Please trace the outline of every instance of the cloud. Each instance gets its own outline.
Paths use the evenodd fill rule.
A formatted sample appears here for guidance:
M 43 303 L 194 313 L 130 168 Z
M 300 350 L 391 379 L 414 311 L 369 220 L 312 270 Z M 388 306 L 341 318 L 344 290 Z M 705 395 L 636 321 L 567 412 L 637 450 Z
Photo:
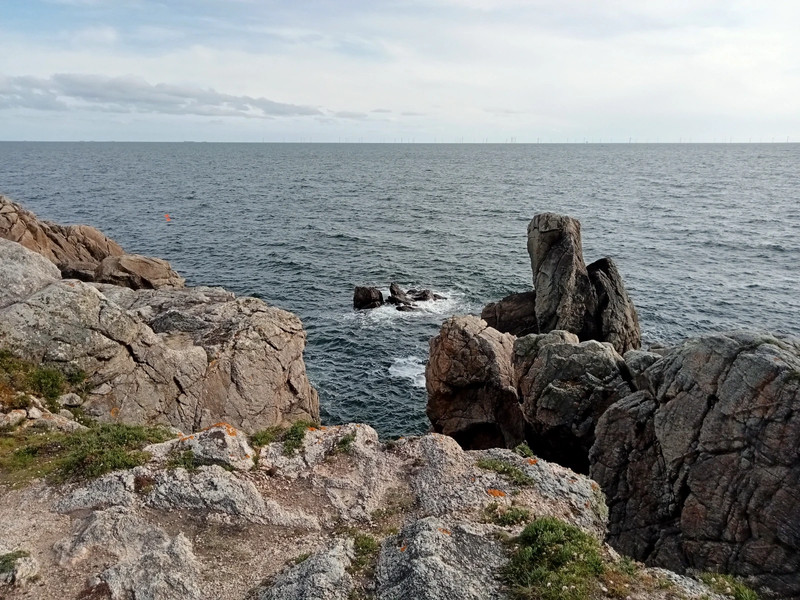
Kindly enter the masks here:
M 181 114 L 260 118 L 306 116 L 321 115 L 322 111 L 313 107 L 276 102 L 263 97 L 239 96 L 217 92 L 213 89 L 163 83 L 151 84 L 139 77 L 114 77 L 86 74 L 56 74 L 46 78 L 22 76 L 0 78 L 0 108 L 26 108 L 40 110 L 67 110 L 77 108 L 92 109 L 104 112 Z

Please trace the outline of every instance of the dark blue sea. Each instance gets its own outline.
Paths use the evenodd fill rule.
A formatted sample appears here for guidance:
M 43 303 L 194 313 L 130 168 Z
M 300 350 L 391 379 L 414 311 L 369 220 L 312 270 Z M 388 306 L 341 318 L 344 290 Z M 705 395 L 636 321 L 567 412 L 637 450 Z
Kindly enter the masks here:
M 800 145 L 454 145 L 114 143 L 0 143 L 0 191 L 50 221 L 95 225 L 132 252 L 166 258 L 191 284 L 220 285 L 297 313 L 308 331 L 307 369 L 320 394 L 324 418 L 328 423 L 356 421 L 370 422 L 385 436 L 426 431 L 424 373 L 429 341 L 445 318 L 454 314 L 477 313 L 485 303 L 532 286 L 525 230 L 534 213 L 559 211 L 581 219 L 586 263 L 607 255 L 616 261 L 638 310 L 646 342 L 670 343 L 703 332 L 745 327 L 800 335 Z M 389 306 L 365 313 L 351 310 L 355 285 L 375 285 L 386 290 L 392 280 L 404 287 L 427 287 L 449 298 L 414 313 L 399 313 Z

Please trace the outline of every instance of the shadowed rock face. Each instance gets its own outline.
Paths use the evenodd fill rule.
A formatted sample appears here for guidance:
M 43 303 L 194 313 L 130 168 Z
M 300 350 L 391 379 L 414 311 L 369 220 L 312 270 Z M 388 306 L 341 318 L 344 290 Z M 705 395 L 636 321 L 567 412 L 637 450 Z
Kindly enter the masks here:
M 384 304 L 384 300 L 381 291 L 373 287 L 356 287 L 354 291 L 353 305 L 355 309 L 369 309 L 376 308 Z
M 591 474 L 607 494 L 610 510 L 609 541 L 620 551 L 648 563 L 674 569 L 688 567 L 752 576 L 759 585 L 772 588 L 783 598 L 800 598 L 800 462 L 797 455 L 800 436 L 800 342 L 740 332 L 707 336 L 687 341 L 644 370 L 637 378 L 640 390 L 610 407 L 599 420 L 591 456 Z
M 484 307 L 481 313 L 481 318 L 486 321 L 489 326 L 499 331 L 517 336 L 539 333 L 535 309 L 535 303 L 536 295 L 535 291 L 526 292 L 508 295 L 496 303 L 491 303 Z
M 515 375 L 512 363 L 513 336 L 498 332 L 476 317 L 453 317 L 445 322 L 439 335 L 430 341 L 430 357 L 426 370 L 426 385 L 428 393 L 427 414 L 432 423 L 434 431 L 453 436 L 465 448 L 477 449 L 501 446 L 514 447 L 523 440 L 524 424 L 518 401 Z
M 587 269 L 596 294 L 597 306 L 595 315 L 594 334 L 597 339 L 611 343 L 620 354 L 639 348 L 641 344 L 641 332 L 635 307 L 628 295 L 616 266 L 610 258 L 603 258 L 589 265 Z

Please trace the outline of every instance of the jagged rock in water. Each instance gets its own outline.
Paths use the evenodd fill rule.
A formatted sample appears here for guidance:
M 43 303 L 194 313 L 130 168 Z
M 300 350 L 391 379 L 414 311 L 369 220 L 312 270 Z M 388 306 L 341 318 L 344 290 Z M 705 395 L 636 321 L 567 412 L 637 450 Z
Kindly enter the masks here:
M 87 373 L 88 397 L 82 408 L 90 415 L 105 421 L 169 424 L 189 432 L 224 420 L 247 432 L 302 419 L 318 420 L 318 398 L 307 377 L 302 357 L 306 335 L 297 316 L 252 298 L 236 298 L 232 293 L 212 288 L 137 290 L 104 284 L 89 284 L 74 280 L 61 280 L 55 272 L 42 269 L 22 286 L 6 286 L 0 311 L 0 346 L 28 359 Z M 43 266 L 33 252 L 3 240 L 1 246 L 0 281 L 10 281 L 31 264 Z M 190 331 L 181 331 L 179 325 L 188 321 L 194 324 Z M 161 325 L 159 334 L 153 331 L 148 322 Z
M 401 289 L 397 283 L 393 282 L 390 285 L 390 295 L 388 301 L 393 304 L 400 305 L 412 305 L 412 299 Z
M 357 286 L 354 292 L 353 303 L 354 309 L 370 309 L 379 307 L 384 304 L 383 296 L 380 290 L 374 287 L 363 287 Z
M 625 354 L 628 350 L 637 349 L 641 346 L 641 333 L 635 306 L 628 295 L 615 264 L 610 258 L 603 258 L 589 265 L 587 269 L 597 296 L 597 312 L 595 316 L 595 334 L 599 340 L 611 343 L 620 354 Z
M 501 446 L 513 447 L 523 440 L 524 424 L 519 407 L 515 375 L 512 363 L 513 337 L 488 327 L 485 321 L 473 316 L 448 318 L 437 336 L 430 341 L 430 357 L 426 369 L 426 384 L 428 395 L 427 414 L 435 431 L 453 436 L 463 447 L 473 449 Z
M 117 285 L 137 289 L 180 288 L 184 287 L 185 280 L 178 275 L 165 260 L 132 254 L 126 254 L 121 256 L 111 256 L 104 259 L 94 272 L 93 281 Z
M 610 407 L 598 421 L 591 456 L 591 473 L 607 494 L 610 511 L 609 540 L 619 551 L 651 564 L 679 570 L 687 567 L 738 574 L 775 591 L 782 598 L 800 598 L 800 463 L 797 452 L 800 435 L 800 341 L 737 331 L 691 339 L 666 354 L 639 375 L 640 389 Z
M 596 295 L 583 259 L 580 222 L 570 217 L 551 213 L 541 213 L 534 217 L 528 227 L 528 247 L 533 275 L 533 281 L 536 292 L 535 306 L 539 331 L 544 333 L 554 330 L 565 330 L 576 334 L 582 340 L 595 338 L 594 316 L 597 305 Z
M 491 327 L 503 333 L 510 333 L 517 336 L 539 333 L 535 310 L 536 292 L 530 291 L 521 293 L 510 294 L 497 302 L 486 305 L 481 312 L 481 317 Z
M 627 374 L 624 362 L 610 344 L 593 341 L 579 342 L 577 336 L 568 332 L 556 330 L 546 334 L 524 336 L 514 341 L 514 361 L 523 415 L 529 427 L 528 440 L 531 447 L 537 454 L 584 473 L 588 472 L 588 452 L 594 442 L 594 431 L 597 420 L 610 405 L 632 391 L 625 378 Z

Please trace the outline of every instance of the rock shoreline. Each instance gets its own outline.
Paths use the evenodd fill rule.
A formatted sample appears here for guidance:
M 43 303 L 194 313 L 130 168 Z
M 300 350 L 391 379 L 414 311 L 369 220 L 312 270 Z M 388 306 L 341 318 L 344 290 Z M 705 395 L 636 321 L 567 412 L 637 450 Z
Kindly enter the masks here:
M 497 328 L 476 317 L 450 318 L 432 343 L 428 370 L 429 416 L 436 434 L 382 442 L 369 425 L 320 426 L 318 396 L 308 380 L 302 356 L 306 336 L 298 317 L 252 298 L 238 298 L 221 288 L 189 287 L 163 260 L 132 256 L 95 229 L 43 223 L 17 205 L 0 196 L 0 348 L 38 363 L 80 370 L 86 378 L 82 396 L 62 396 L 57 406 L 33 397 L 26 407 L 0 411 L 1 434 L 82 435 L 73 410 L 99 422 L 171 426 L 169 439 L 142 448 L 138 465 L 90 479 L 0 487 L 0 597 L 96 600 L 225 598 L 258 599 L 506 599 L 515 595 L 514 583 L 504 573 L 527 523 L 553 516 L 595 541 L 605 569 L 601 578 L 589 581 L 593 598 L 721 600 L 724 596 L 695 579 L 653 567 L 738 573 L 778 597 L 796 600 L 800 531 L 797 454 L 800 345 L 790 340 L 734 334 L 704 337 L 658 355 L 641 350 L 637 313 L 610 258 L 584 265 L 577 220 L 550 214 L 534 217 L 528 234 L 536 290 L 505 299 L 483 311 Z M 649 564 L 622 560 L 617 550 Z M 392 289 L 402 307 L 405 292 Z

